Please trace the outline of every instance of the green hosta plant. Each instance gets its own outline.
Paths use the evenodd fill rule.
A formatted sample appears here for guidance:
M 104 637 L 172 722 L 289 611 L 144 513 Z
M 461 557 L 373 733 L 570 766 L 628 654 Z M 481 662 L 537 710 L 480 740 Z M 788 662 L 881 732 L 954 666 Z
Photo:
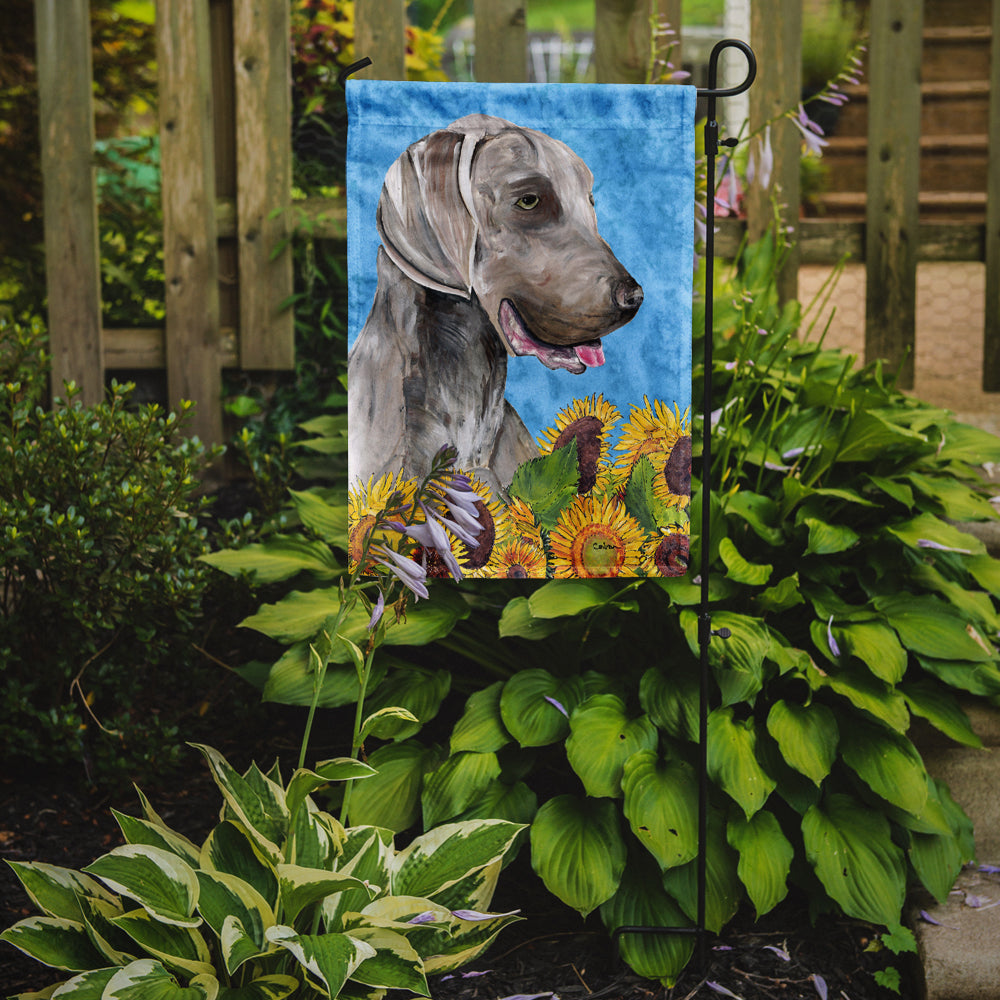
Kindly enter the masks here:
M 141 794 L 143 818 L 115 814 L 127 842 L 78 872 L 48 864 L 13 862 L 11 866 L 41 913 L 7 928 L 0 937 L 45 964 L 70 975 L 51 995 L 69 1000 L 280 1000 L 285 997 L 380 998 L 393 988 L 429 997 L 426 975 L 454 969 L 477 956 L 516 915 L 487 913 L 503 859 L 522 827 L 500 820 L 446 824 L 397 850 L 390 830 L 372 826 L 345 827 L 317 807 L 311 794 L 330 782 L 369 779 L 374 769 L 352 758 L 339 758 L 296 770 L 286 785 L 275 768 L 265 774 L 255 765 L 241 775 L 215 750 L 201 746 L 225 803 L 219 822 L 200 846 L 167 826 Z

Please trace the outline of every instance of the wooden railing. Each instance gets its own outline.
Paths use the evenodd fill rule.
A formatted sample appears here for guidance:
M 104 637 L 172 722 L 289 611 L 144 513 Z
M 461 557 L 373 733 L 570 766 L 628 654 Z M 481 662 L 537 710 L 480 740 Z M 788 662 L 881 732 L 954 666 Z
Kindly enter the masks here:
M 291 256 L 287 246 L 295 216 L 306 213 L 314 237 L 343 239 L 345 212 L 342 201 L 309 201 L 288 212 L 291 199 L 290 97 L 288 0 L 157 0 L 157 20 L 166 287 L 165 329 L 107 330 L 101 324 L 87 0 L 36 0 L 50 328 L 54 387 L 74 379 L 88 402 L 102 397 L 106 369 L 166 369 L 169 401 L 190 398 L 198 403 L 195 431 L 206 441 L 222 441 L 221 369 L 280 370 L 293 366 L 293 316 L 281 307 L 292 291 Z M 991 160 L 985 223 L 921 222 L 918 215 L 921 1 L 870 0 L 867 214 L 864 221 L 798 220 L 800 136 L 790 123 L 780 121 L 773 131 L 776 167 L 768 188 L 747 193 L 747 220 L 724 220 L 716 246 L 720 254 L 732 253 L 745 229 L 758 236 L 773 218 L 773 198 L 786 206 L 784 223 L 796 230 L 797 244 L 781 277 L 782 295 L 794 296 L 800 262 L 835 262 L 848 253 L 867 268 L 866 355 L 897 363 L 910 351 L 903 378 L 912 380 L 918 260 L 985 261 L 987 269 L 983 388 L 1000 391 L 1000 144 L 1000 0 L 993 0 L 989 145 Z M 799 102 L 802 0 L 753 0 L 751 30 L 760 72 L 750 95 L 750 130 Z M 595 0 L 595 65 L 598 82 L 642 82 L 646 79 L 651 15 L 681 25 L 681 0 Z M 476 75 L 482 82 L 526 79 L 525 0 L 475 0 Z M 355 51 L 374 60 L 364 75 L 397 80 L 405 74 L 405 0 L 357 0 Z

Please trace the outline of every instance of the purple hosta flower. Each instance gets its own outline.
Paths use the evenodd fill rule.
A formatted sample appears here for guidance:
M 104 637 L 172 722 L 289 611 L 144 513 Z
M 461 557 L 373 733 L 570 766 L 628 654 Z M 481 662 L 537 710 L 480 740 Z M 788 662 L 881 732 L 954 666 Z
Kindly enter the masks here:
M 715 194 L 715 201 L 716 209 L 724 214 L 738 214 L 739 206 L 742 196 L 738 178 L 732 158 L 728 158 L 728 166 L 725 172 L 724 177 Z
M 566 709 L 558 700 L 551 696 L 545 695 L 543 699 L 552 705 L 562 714 L 568 718 L 569 714 Z
M 825 134 L 820 126 L 809 118 L 802 104 L 800 102 L 798 113 L 790 118 L 800 132 L 808 151 L 818 156 L 822 156 L 822 149 L 829 143 L 821 137 Z
M 407 921 L 408 924 L 417 925 L 428 923 L 435 922 L 437 918 L 435 913 L 432 911 L 424 911 Z
M 713 991 L 727 997 L 734 998 L 734 1000 L 742 1000 L 742 998 L 724 986 L 714 981 L 706 981 L 705 985 Z
M 1000 874 L 1000 866 L 985 864 L 978 866 L 978 871 L 987 874 Z
M 747 180 L 749 184 L 759 183 L 760 187 L 765 190 L 769 188 L 774 165 L 774 156 L 771 141 L 771 126 L 767 124 L 762 137 L 757 137 L 757 142 L 751 145 L 747 169 Z
M 443 982 L 457 978 L 468 979 L 481 977 L 490 974 L 494 970 L 485 970 L 481 971 L 470 971 L 453 974 L 448 974 L 441 977 L 440 981 Z
M 377 601 L 373 609 L 367 628 L 369 632 L 373 631 L 382 617 L 385 606 L 384 596 L 379 589 Z
M 790 954 L 785 948 L 772 945 L 765 945 L 763 948 L 772 952 L 785 962 L 790 962 Z
M 398 553 L 384 545 L 378 544 L 372 546 L 370 551 L 376 562 L 388 569 L 395 576 L 417 597 L 429 598 L 429 593 L 426 587 L 426 570 L 419 564 L 412 560 L 402 556 Z
M 510 995 L 499 999 L 501 1000 L 559 1000 L 558 996 L 552 992 L 543 992 L 545 993 L 527 994 L 522 994 Z
M 942 927 L 948 929 L 957 930 L 958 928 L 948 925 L 942 923 L 935 918 L 926 910 L 920 910 L 919 913 L 920 918 L 925 922 L 935 926 Z
M 920 538 L 917 541 L 917 547 L 971 555 L 972 551 L 968 549 L 948 546 L 929 539 Z
M 828 996 L 828 987 L 823 977 L 817 974 L 813 974 L 810 978 L 812 979 L 814 987 L 821 1000 L 827 1000 Z
M 839 658 L 841 655 L 841 650 L 833 635 L 832 628 L 833 617 L 832 613 L 828 621 L 827 635 L 828 645 L 831 653 L 835 658 Z
M 503 913 L 489 913 L 465 909 L 459 909 L 457 910 L 451 910 L 452 915 L 462 920 L 473 922 L 485 921 L 500 917 L 514 916 L 520 913 L 520 909 Z

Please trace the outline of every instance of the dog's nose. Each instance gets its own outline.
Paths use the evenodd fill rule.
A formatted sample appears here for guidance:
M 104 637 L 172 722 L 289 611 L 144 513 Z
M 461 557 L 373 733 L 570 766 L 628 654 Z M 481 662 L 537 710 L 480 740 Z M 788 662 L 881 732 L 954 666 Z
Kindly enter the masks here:
M 637 311 L 643 300 L 643 289 L 631 276 L 616 282 L 613 291 L 613 300 L 616 306 L 622 310 L 633 313 Z

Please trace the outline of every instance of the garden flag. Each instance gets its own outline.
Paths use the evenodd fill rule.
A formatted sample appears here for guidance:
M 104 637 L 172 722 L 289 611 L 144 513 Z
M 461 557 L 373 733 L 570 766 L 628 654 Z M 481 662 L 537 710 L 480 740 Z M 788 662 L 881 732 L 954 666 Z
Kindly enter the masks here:
M 417 83 L 348 81 L 349 501 L 352 559 L 359 560 L 364 539 L 391 495 L 412 499 L 443 445 L 457 450 L 456 468 L 468 477 L 483 529 L 473 541 L 448 534 L 453 556 L 467 576 L 557 578 L 681 575 L 687 569 L 691 454 L 691 327 L 694 209 L 694 88 L 683 86 Z

